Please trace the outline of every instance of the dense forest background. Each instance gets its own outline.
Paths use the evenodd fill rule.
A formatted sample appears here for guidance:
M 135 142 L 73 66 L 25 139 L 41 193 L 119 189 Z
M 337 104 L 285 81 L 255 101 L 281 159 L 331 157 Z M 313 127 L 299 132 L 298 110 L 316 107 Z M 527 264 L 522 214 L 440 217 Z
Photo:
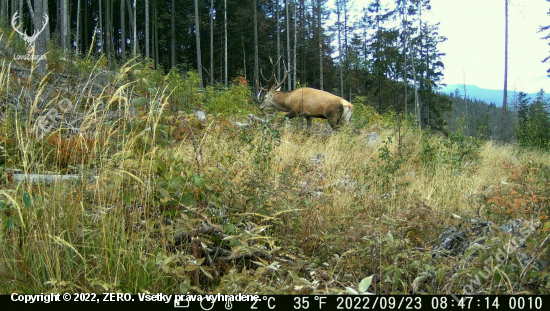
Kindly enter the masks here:
M 243 77 L 257 95 L 259 86 L 267 83 L 262 77 L 272 71 L 270 59 L 282 59 L 275 69 L 280 80 L 286 68 L 291 71 L 283 89 L 288 90 L 305 85 L 332 92 L 354 103 L 369 104 L 382 113 L 389 109 L 414 115 L 421 128 L 439 130 L 463 128 L 468 135 L 516 142 L 519 100 L 515 98 L 510 106 L 515 111 L 503 118 L 500 103 L 486 104 L 454 94 L 438 94 L 444 67 L 438 45 L 448 39 L 438 31 L 438 23 L 431 23 L 424 18 L 431 8 L 429 0 L 409 0 L 354 2 L 347 0 L 269 0 L 180 0 L 98 0 L 3 0 L 0 9 L 0 23 L 4 29 L 10 30 L 10 25 L 30 33 L 42 27 L 46 14 L 49 18 L 43 35 L 38 36 L 36 43 L 37 53 L 54 48 L 60 49 L 66 58 L 78 56 L 105 58 L 107 67 L 113 69 L 135 57 L 150 59 L 154 67 L 165 70 L 198 70 L 200 87 L 219 84 L 228 85 L 236 77 Z M 17 12 L 19 19 L 12 19 Z M 545 107 L 544 97 L 540 97 Z

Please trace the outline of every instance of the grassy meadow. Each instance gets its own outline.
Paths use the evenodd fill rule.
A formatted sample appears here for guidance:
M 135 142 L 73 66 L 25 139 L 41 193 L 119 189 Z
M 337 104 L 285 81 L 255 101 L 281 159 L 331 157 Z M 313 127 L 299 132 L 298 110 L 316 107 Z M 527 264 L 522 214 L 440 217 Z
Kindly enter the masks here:
M 317 120 L 308 132 L 303 119 L 286 120 L 278 113 L 259 113 L 246 79 L 237 77 L 229 87 L 217 86 L 199 90 L 195 73 L 177 69 L 165 74 L 143 61 L 129 62 L 116 72 L 106 70 L 103 63 L 80 58 L 69 65 L 56 65 L 53 53 L 49 65 L 53 71 L 43 76 L 15 69 L 16 65 L 3 60 L 0 75 L 0 293 L 96 292 L 322 294 L 369 292 L 380 294 L 462 294 L 495 255 L 512 237 L 498 228 L 512 220 L 522 219 L 536 228 L 515 252 L 509 253 L 486 278 L 477 278 L 472 294 L 550 293 L 548 265 L 550 162 L 548 153 L 466 137 L 459 131 L 445 135 L 419 129 L 409 117 L 390 112 L 381 115 L 368 105 L 368 99 L 359 97 L 351 123 L 333 133 L 325 120 Z M 466 251 L 445 253 L 436 247 L 442 243 L 441 234 L 451 228 L 462 231 L 474 226 L 473 220 L 488 221 L 482 241 L 473 237 Z M 194 115 L 195 108 L 207 111 L 206 122 Z M 30 180 L 37 175 L 54 178 L 47 181 Z M 248 114 L 254 114 L 267 122 L 248 119 Z M 52 175 L 78 176 L 68 181 Z M 55 108 L 53 118 L 44 119 Z

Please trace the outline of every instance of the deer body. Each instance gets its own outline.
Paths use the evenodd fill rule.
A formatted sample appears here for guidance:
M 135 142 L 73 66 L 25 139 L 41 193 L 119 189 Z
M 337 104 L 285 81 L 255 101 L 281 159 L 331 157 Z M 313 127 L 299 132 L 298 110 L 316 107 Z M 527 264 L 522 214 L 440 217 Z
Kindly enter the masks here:
M 276 108 L 278 111 L 289 112 L 284 116 L 289 118 L 300 117 L 306 117 L 308 128 L 311 126 L 312 118 L 325 118 L 333 129 L 337 128 L 340 124 L 342 120 L 347 118 L 346 122 L 349 121 L 353 107 L 350 103 L 339 97 L 330 93 L 312 88 L 305 87 L 289 92 L 285 92 L 277 91 L 272 89 L 268 91 L 259 109 L 270 108 Z

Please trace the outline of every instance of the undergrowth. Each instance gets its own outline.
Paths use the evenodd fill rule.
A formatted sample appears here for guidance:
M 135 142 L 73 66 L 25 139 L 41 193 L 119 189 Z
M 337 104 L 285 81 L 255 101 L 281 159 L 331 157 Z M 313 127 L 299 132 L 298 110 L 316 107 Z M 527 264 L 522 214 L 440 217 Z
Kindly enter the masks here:
M 536 267 L 534 257 L 543 265 L 548 261 L 548 215 L 550 164 L 547 154 L 484 142 L 464 136 L 460 130 L 446 137 L 429 134 L 394 113 L 380 115 L 359 100 L 350 127 L 332 133 L 324 120 L 315 122 L 312 130 L 304 131 L 299 120 L 280 121 L 281 117 L 261 115 L 263 122 L 250 122 L 247 113 L 258 113 L 245 78 L 236 78 L 229 87 L 215 86 L 199 92 L 196 73 L 179 68 L 165 75 L 147 62 L 133 60 L 109 75 L 103 88 L 77 92 L 65 84 L 66 91 L 49 92 L 54 81 L 47 79 L 22 81 L 3 68 L 0 75 L 0 214 L 2 224 L 0 243 L 0 293 L 98 292 L 229 293 L 342 293 L 356 288 L 380 294 L 426 293 L 433 294 L 460 293 L 504 245 L 507 235 L 498 228 L 510 220 L 530 220 L 534 229 L 516 252 L 483 280 L 475 283 L 474 293 L 549 293 L 548 270 Z M 493 233 L 485 246 L 454 256 L 433 256 L 441 233 L 451 227 L 459 227 L 473 217 L 492 222 Z M 54 115 L 51 128 L 37 130 L 37 121 L 68 97 L 73 109 Z M 54 175 L 77 176 L 74 180 L 31 181 L 33 175 Z M 76 89 L 92 84 L 93 74 L 76 77 Z M 197 118 L 193 113 L 198 108 L 208 113 L 206 121 Z M 91 67 L 89 62 L 80 64 L 87 70 L 102 70 L 100 63 Z M 529 254 L 528 266 L 520 255 Z M 30 95 L 18 98 L 11 95 L 21 93 Z M 376 131 L 378 139 L 368 135 Z

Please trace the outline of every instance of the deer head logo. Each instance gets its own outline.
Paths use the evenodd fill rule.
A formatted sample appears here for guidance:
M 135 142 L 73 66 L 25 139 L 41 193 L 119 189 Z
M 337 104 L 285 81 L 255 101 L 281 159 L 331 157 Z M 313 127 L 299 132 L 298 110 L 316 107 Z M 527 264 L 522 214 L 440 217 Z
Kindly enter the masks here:
M 19 31 L 17 24 L 17 20 L 19 19 L 19 15 L 18 11 L 17 11 L 12 18 L 11 23 L 14 30 L 21 35 L 27 46 L 27 52 L 28 54 L 32 54 L 35 46 L 35 42 L 38 36 L 45 28 L 49 20 L 48 14 L 44 14 L 45 20 L 41 29 L 39 30 L 35 30 L 32 36 L 28 36 L 24 31 Z

